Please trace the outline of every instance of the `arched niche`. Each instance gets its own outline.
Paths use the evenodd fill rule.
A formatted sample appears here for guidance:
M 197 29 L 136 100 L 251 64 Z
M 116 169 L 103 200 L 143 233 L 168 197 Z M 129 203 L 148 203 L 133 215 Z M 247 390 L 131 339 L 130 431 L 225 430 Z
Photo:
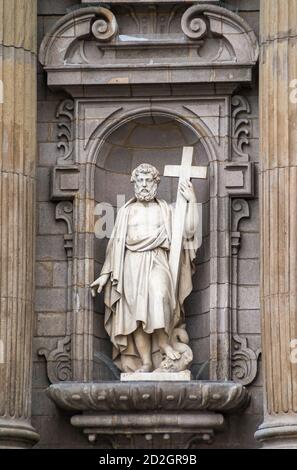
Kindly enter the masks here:
M 120 126 L 115 126 L 98 144 L 96 163 L 94 171 L 94 198 L 96 204 L 105 204 L 112 206 L 116 215 L 118 207 L 133 196 L 133 186 L 130 181 L 132 170 L 142 163 L 149 163 L 153 165 L 160 171 L 161 181 L 158 192 L 158 197 L 165 200 L 169 203 L 175 203 L 178 186 L 178 178 L 162 177 L 165 165 L 180 165 L 183 146 L 194 146 L 193 165 L 198 166 L 209 166 L 209 158 L 201 137 L 191 126 L 171 115 L 154 114 L 142 115 L 130 119 Z M 201 245 L 198 251 L 196 261 L 196 272 L 193 278 L 193 291 L 185 303 L 187 329 L 189 333 L 194 354 L 192 369 L 194 378 L 203 369 L 203 378 L 208 378 L 207 367 L 203 367 L 209 359 L 209 296 L 210 272 L 209 245 L 210 241 L 209 218 L 209 178 L 205 180 L 193 180 L 201 217 L 199 230 L 201 239 Z M 107 379 L 110 372 L 104 363 L 95 360 L 102 352 L 111 358 L 111 348 L 110 343 L 103 330 L 104 304 L 103 295 L 95 301 L 94 315 L 94 379 Z M 94 246 L 95 276 L 99 275 L 104 259 L 108 238 L 99 239 L 95 235 Z M 99 210 L 105 218 L 107 212 Z M 109 230 L 104 223 L 103 228 Z
M 149 408 L 143 405 L 143 394 L 147 384 L 128 386 L 120 382 L 107 383 L 104 379 L 110 379 L 110 372 L 103 362 L 94 362 L 95 353 L 104 352 L 107 358 L 111 357 L 110 343 L 104 332 L 102 295 L 94 304 L 89 288 L 103 261 L 106 243 L 94 239 L 95 204 L 106 201 L 115 206 L 114 194 L 133 194 L 129 181 L 131 168 L 145 157 L 162 171 L 165 163 L 181 163 L 181 148 L 190 136 L 195 147 L 195 164 L 209 164 L 208 183 L 195 182 L 199 201 L 203 203 L 203 243 L 198 253 L 194 289 L 186 304 L 188 329 L 191 333 L 195 360 L 193 370 L 195 379 L 210 379 L 205 381 L 194 380 L 188 383 L 152 386 L 150 392 L 154 398 L 153 410 L 158 419 L 160 410 L 176 411 L 183 426 L 179 437 L 189 432 L 187 416 L 192 419 L 194 409 L 202 411 L 205 424 L 205 411 L 210 411 L 209 429 L 213 430 L 214 418 L 220 420 L 219 427 L 223 427 L 222 413 L 241 410 L 249 395 L 244 387 L 256 378 L 258 351 L 252 350 L 247 337 L 238 334 L 238 256 L 241 240 L 240 221 L 250 215 L 249 199 L 254 196 L 254 168 L 246 147 L 250 138 L 251 108 L 244 96 L 237 96 L 243 86 L 251 84 L 258 55 L 258 42 L 252 30 L 243 19 L 233 12 L 215 5 L 184 5 L 181 11 L 169 2 L 166 11 L 151 13 L 151 5 L 143 17 L 143 11 L 130 14 L 112 5 L 108 19 L 113 27 L 108 41 L 98 35 L 94 26 L 104 12 L 96 7 L 79 9 L 58 21 L 44 39 L 40 52 L 40 59 L 52 89 L 63 89 L 72 97 L 58 107 L 59 149 L 65 150 L 53 170 L 51 197 L 57 202 L 57 218 L 67 221 L 65 244 L 68 258 L 67 309 L 67 334 L 48 355 L 48 368 L 53 383 L 66 381 L 56 370 L 67 368 L 71 383 L 59 383 L 51 388 L 55 401 L 67 409 L 86 411 L 86 416 L 76 416 L 78 424 L 93 442 L 94 437 L 84 419 L 95 419 L 100 428 L 102 412 L 110 414 L 112 434 L 120 431 L 114 428 L 114 417 L 127 417 L 127 410 L 141 415 L 141 432 L 156 432 L 143 427 Z M 163 181 L 159 194 L 170 202 L 174 199 L 177 182 Z M 167 394 L 174 394 L 176 405 L 166 401 Z M 197 392 L 197 402 L 193 402 L 192 386 Z M 133 137 L 138 143 L 137 152 L 130 141 Z M 173 145 L 176 133 L 184 137 Z M 133 41 L 122 40 L 126 32 Z M 201 425 L 196 422 L 197 433 L 201 432 Z M 150 145 L 148 154 L 144 134 Z M 103 431 L 95 426 L 95 434 Z M 162 429 L 168 429 L 166 419 Z M 149 129 L 155 130 L 150 139 Z M 128 152 L 123 143 L 132 148 Z M 172 127 L 171 135 L 166 126 Z

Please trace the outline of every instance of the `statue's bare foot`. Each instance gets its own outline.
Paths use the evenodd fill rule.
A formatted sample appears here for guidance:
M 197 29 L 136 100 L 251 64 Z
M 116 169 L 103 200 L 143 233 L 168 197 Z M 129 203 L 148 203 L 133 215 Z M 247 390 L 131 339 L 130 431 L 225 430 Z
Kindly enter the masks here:
M 140 373 L 151 372 L 153 369 L 152 363 L 147 363 L 149 364 L 142 364 L 144 365 L 135 371 L 136 373 Z
M 167 357 L 173 360 L 177 360 L 180 359 L 181 355 L 178 351 L 174 350 L 170 345 L 167 345 L 163 347 L 165 353 Z

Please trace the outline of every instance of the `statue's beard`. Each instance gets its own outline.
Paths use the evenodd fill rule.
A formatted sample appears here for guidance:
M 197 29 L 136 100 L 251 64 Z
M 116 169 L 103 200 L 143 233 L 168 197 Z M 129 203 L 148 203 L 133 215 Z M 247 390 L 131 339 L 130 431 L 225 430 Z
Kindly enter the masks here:
M 156 185 L 149 191 L 143 188 L 139 189 L 135 189 L 135 196 L 139 202 L 148 202 L 152 200 L 156 197 L 158 186 Z

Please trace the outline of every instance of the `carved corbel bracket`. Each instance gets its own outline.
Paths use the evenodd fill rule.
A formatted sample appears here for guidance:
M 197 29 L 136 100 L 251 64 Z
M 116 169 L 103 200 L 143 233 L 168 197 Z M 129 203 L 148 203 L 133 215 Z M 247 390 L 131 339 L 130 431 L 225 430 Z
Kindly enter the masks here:
M 41 348 L 37 351 L 39 356 L 45 356 L 47 363 L 47 375 L 49 380 L 52 384 L 71 380 L 72 376 L 71 367 L 71 340 L 70 336 L 66 336 L 57 342 L 57 346 L 51 351 L 45 348 Z
M 252 383 L 256 377 L 258 370 L 258 359 L 261 352 L 260 348 L 255 351 L 248 347 L 248 342 L 247 338 L 234 334 L 232 339 L 233 341 L 233 346 L 232 361 L 231 365 L 232 369 L 232 377 L 234 381 L 239 382 L 243 385 L 248 385 Z
M 232 314 L 232 342 L 231 365 L 231 372 L 232 378 L 235 382 L 239 382 L 243 385 L 247 385 L 253 382 L 257 374 L 257 367 L 260 350 L 255 351 L 248 347 L 248 339 L 238 334 L 238 258 L 241 242 L 241 234 L 239 230 L 240 221 L 244 218 L 249 218 L 250 214 L 249 203 L 243 199 L 233 199 L 231 203 L 231 274 L 232 278 L 230 295 Z
M 60 201 L 56 207 L 56 220 L 63 220 L 67 226 L 67 232 L 64 236 L 64 249 L 65 247 L 68 263 L 67 297 L 67 311 L 66 334 L 64 338 L 58 340 L 56 347 L 51 351 L 45 348 L 38 349 L 38 355 L 45 356 L 47 364 L 47 372 L 48 378 L 51 383 L 57 383 L 63 381 L 68 381 L 72 379 L 71 339 L 71 307 L 72 303 L 71 296 L 72 260 L 73 256 L 73 205 L 71 201 Z

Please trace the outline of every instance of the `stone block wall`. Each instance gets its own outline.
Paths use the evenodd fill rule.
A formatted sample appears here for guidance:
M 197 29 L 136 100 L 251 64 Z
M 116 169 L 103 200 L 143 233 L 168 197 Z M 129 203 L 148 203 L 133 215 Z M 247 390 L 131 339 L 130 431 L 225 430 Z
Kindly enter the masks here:
M 56 203 L 50 201 L 50 174 L 59 153 L 57 146 L 57 121 L 56 113 L 59 103 L 68 96 L 63 93 L 53 92 L 46 86 L 46 76 L 40 65 L 38 71 L 38 162 L 36 268 L 36 304 L 35 335 L 33 349 L 34 372 L 33 377 L 33 424 L 42 437 L 37 447 L 44 448 L 87 448 L 92 447 L 81 433 L 70 425 L 70 415 L 57 409 L 46 396 L 45 390 L 49 384 L 47 376 L 45 357 L 38 354 L 39 348 L 51 350 L 57 345 L 57 341 L 65 336 L 66 327 L 67 294 L 66 290 L 67 266 L 66 252 L 64 246 L 65 222 L 55 220 Z M 256 176 L 256 198 L 249 201 L 251 217 L 241 221 L 240 228 L 242 234 L 238 265 L 239 287 L 239 315 L 238 319 L 239 333 L 247 337 L 250 346 L 255 350 L 260 347 L 259 280 L 259 226 L 258 179 Z M 191 333 L 192 346 L 197 359 L 193 366 L 194 375 L 200 372 L 199 379 L 207 379 L 209 375 L 207 363 L 209 352 L 209 323 L 207 307 L 209 303 L 209 262 L 208 225 L 209 210 L 207 197 L 202 193 L 198 195 L 204 204 L 203 215 L 204 220 L 203 245 L 198 254 L 197 271 L 194 280 L 194 290 L 186 305 L 188 329 Z M 260 361 L 258 375 L 253 384 L 249 386 L 252 396 L 251 404 L 244 414 L 228 418 L 226 431 L 217 437 L 213 445 L 220 448 L 257 447 L 253 435 L 262 420 L 262 378 Z M 140 163 L 134 159 L 140 154 L 131 152 L 131 144 L 127 145 L 127 158 L 118 158 L 124 154 L 114 145 L 108 148 L 111 143 L 106 143 L 107 156 L 104 169 L 98 167 L 96 177 L 100 183 L 97 187 L 96 202 L 104 200 L 114 205 L 114 187 L 120 192 L 127 193 L 130 169 Z M 78 4 L 78 0 L 39 0 L 38 21 L 38 40 L 40 45 L 43 36 L 55 22 L 71 8 Z M 240 89 L 239 93 L 247 99 L 251 108 L 251 126 L 249 152 L 258 175 L 258 86 L 256 80 L 253 88 Z M 240 14 L 254 29 L 257 35 L 259 30 L 259 0 L 226 0 L 223 5 Z M 103 329 L 103 302 L 99 299 L 96 304 L 96 312 L 94 322 L 95 349 L 110 354 L 110 346 Z M 103 260 L 102 253 L 106 242 L 96 241 L 95 250 L 96 269 L 98 273 Z M 101 366 L 95 372 L 94 379 L 104 379 L 108 377 L 108 370 Z M 145 95 L 148 91 L 143 87 L 135 87 L 133 94 Z M 163 181 L 163 196 L 161 188 L 160 196 L 168 199 L 167 182 Z M 139 136 L 135 133 L 136 144 L 145 147 L 143 142 L 144 134 Z M 158 93 L 167 93 L 167 87 L 158 87 Z M 101 184 L 103 172 L 108 173 L 108 178 L 104 178 L 105 186 Z M 144 152 L 140 159 L 149 158 L 153 156 Z M 96 445 L 104 447 L 105 443 L 99 440 Z M 166 150 L 163 149 L 164 163 L 166 159 Z M 119 179 L 118 173 L 128 177 Z M 181 92 L 181 87 L 176 87 L 176 93 Z M 172 195 L 177 189 L 172 186 Z
M 38 354 L 38 350 L 45 348 L 50 351 L 56 347 L 57 341 L 65 336 L 66 330 L 66 285 L 67 265 L 66 252 L 64 248 L 64 235 L 66 231 L 66 224 L 62 221 L 56 221 L 55 215 L 56 203 L 50 201 L 50 181 L 51 169 L 56 163 L 57 156 L 59 152 L 57 148 L 57 135 L 58 131 L 56 113 L 60 101 L 68 97 L 62 93 L 52 93 L 46 85 L 46 76 L 40 64 L 38 64 L 38 125 L 37 129 L 38 143 L 37 200 L 36 276 L 36 305 L 35 336 L 33 344 L 33 379 L 32 412 L 34 425 L 39 431 L 41 439 L 37 447 L 44 448 L 71 448 L 88 447 L 87 441 L 70 424 L 67 414 L 60 412 L 52 402 L 46 397 L 45 390 L 49 385 L 46 368 L 45 357 Z M 77 0 L 38 0 L 38 44 L 39 46 L 45 34 L 60 17 L 67 13 L 67 9 L 77 5 Z

